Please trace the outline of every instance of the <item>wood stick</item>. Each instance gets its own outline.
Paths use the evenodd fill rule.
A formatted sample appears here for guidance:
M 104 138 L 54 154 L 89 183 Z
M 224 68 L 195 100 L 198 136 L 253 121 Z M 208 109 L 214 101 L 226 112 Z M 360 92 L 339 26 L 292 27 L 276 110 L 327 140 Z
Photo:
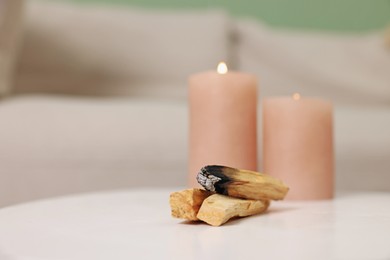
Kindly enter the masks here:
M 267 210 L 270 203 L 268 200 L 247 200 L 229 197 L 222 195 L 218 194 L 214 194 L 205 199 L 202 204 L 197 215 L 197 218 L 213 226 L 219 226 L 225 223 L 230 219 L 234 217 L 243 217 L 247 216 L 261 213 Z
M 189 220 L 198 220 L 197 214 L 201 205 L 206 198 L 212 194 L 211 192 L 199 189 L 189 189 L 181 191 L 175 192 L 170 194 L 170 198 L 171 214 L 174 217 Z
M 247 170 L 241 170 L 225 166 L 212 165 L 203 167 L 197 176 L 197 181 L 207 190 L 221 194 L 239 198 L 243 198 L 257 200 L 280 200 L 285 197 L 289 189 L 283 182 L 268 175 Z

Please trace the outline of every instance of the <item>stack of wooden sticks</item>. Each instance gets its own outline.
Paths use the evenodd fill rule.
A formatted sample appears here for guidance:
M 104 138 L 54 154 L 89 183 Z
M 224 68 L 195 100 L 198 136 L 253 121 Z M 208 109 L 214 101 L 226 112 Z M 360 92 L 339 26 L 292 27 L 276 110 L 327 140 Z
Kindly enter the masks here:
M 280 200 L 285 197 L 289 189 L 283 182 L 265 174 L 246 170 L 241 170 L 225 166 L 211 165 L 202 168 L 197 177 L 198 181 L 206 190 L 196 188 L 175 192 L 170 195 L 171 212 L 173 217 L 194 221 L 201 220 L 213 226 L 219 226 L 225 223 L 230 219 L 236 217 L 244 217 L 265 212 L 268 208 L 270 204 L 270 200 Z

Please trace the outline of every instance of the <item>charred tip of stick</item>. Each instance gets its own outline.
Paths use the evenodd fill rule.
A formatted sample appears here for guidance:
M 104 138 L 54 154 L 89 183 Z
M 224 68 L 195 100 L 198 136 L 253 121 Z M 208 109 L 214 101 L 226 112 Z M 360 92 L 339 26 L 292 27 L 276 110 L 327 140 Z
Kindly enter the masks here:
M 214 192 L 216 191 L 215 189 L 215 185 L 218 181 L 222 180 L 221 179 L 208 173 L 204 166 L 198 174 L 196 178 L 199 184 L 203 186 L 206 190 Z
M 211 166 L 206 166 L 202 168 L 201 169 L 196 178 L 199 184 L 203 186 L 206 190 L 213 192 L 216 192 L 222 194 L 226 194 L 225 189 L 222 185 L 225 183 L 230 181 L 230 177 L 229 179 L 223 172 L 224 166 L 213 165 Z

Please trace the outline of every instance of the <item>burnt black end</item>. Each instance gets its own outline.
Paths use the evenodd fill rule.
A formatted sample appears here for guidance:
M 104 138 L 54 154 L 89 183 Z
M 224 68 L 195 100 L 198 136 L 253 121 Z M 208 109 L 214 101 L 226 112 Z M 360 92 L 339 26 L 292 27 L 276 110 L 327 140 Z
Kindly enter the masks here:
M 227 191 L 224 185 L 228 183 L 232 180 L 225 174 L 224 175 L 224 171 L 232 169 L 230 168 L 225 166 L 213 165 L 209 165 L 204 167 L 203 167 L 199 173 L 198 172 L 197 179 L 198 183 L 202 185 L 205 189 L 210 191 L 219 193 L 220 194 L 227 195 Z

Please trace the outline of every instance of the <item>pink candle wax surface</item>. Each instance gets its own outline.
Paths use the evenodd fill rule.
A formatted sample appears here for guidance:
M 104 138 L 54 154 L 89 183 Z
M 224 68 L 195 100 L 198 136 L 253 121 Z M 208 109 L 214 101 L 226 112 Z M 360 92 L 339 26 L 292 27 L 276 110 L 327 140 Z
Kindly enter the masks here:
M 286 199 L 297 200 L 311 200 L 332 199 L 334 187 L 333 158 L 333 149 L 332 104 L 324 100 L 317 98 L 301 98 L 299 94 L 295 94 L 291 97 L 282 97 L 268 98 L 264 99 L 263 108 L 263 158 L 264 172 L 282 180 L 290 187 L 290 189 Z
M 221 71 L 211 71 L 192 75 L 189 79 L 189 108 L 190 112 L 189 139 L 189 177 L 188 182 L 190 187 L 199 187 L 196 181 L 196 175 L 203 166 L 212 164 L 225 165 L 238 168 L 252 170 L 257 170 L 257 81 L 255 76 L 248 74 L 237 72 L 227 72 L 226 68 Z

